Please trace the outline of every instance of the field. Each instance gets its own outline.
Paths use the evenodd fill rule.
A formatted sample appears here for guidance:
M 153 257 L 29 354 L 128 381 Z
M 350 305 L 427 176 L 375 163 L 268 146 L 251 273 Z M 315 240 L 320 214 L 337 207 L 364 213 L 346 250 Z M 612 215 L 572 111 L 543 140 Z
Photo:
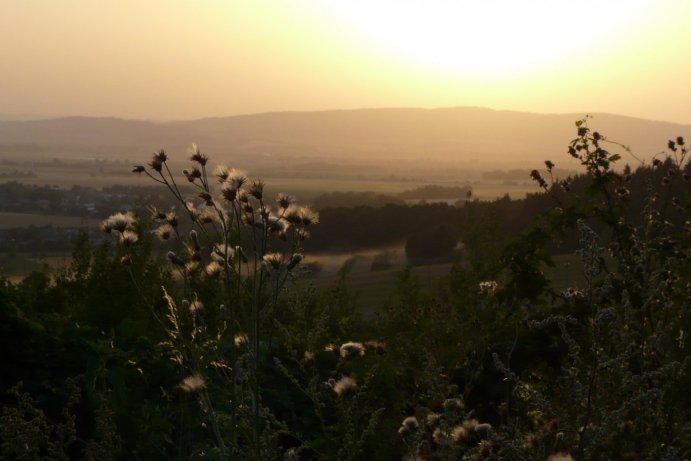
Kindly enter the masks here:
M 95 219 L 67 216 L 45 215 L 41 214 L 23 213 L 0 212 L 0 229 L 6 229 L 33 226 L 39 227 L 46 226 L 50 226 L 58 228 L 96 228 L 100 225 L 100 220 Z
M 281 192 L 288 193 L 305 202 L 325 192 L 361 192 L 368 191 L 384 194 L 395 194 L 425 185 L 458 186 L 472 186 L 474 197 L 483 200 L 492 200 L 508 194 L 513 198 L 523 198 L 526 193 L 538 190 L 529 179 L 527 169 L 525 180 L 481 180 L 481 172 L 453 166 L 444 167 L 439 165 L 420 168 L 418 164 L 403 163 L 394 167 L 375 164 L 359 164 L 319 163 L 304 167 L 288 165 L 282 169 L 275 166 L 275 161 L 269 165 L 259 160 L 241 167 L 251 177 L 258 177 L 265 181 L 269 194 Z M 148 156 L 134 161 L 111 161 L 91 159 L 65 159 L 26 161 L 6 161 L 0 164 L 0 183 L 12 181 L 41 186 L 52 185 L 67 189 L 75 185 L 98 188 L 115 185 L 150 186 L 155 184 L 144 176 L 131 173 L 133 163 L 146 163 Z M 172 171 L 180 172 L 189 166 L 186 162 L 175 161 L 170 163 Z

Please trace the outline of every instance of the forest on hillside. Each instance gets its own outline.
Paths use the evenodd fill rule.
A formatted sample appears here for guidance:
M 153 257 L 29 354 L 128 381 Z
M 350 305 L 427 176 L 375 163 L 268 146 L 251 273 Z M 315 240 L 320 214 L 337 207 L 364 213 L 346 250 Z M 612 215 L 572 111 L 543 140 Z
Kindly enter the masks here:
M 682 136 L 666 142 L 667 151 L 647 166 L 580 120 L 573 141 L 565 140 L 565 156 L 579 161 L 583 173 L 563 179 L 553 175 L 561 159 L 551 158 L 524 174 L 534 179 L 536 192 L 521 200 L 477 201 L 469 193 L 460 205 L 437 204 L 328 207 L 316 211 L 287 195 L 267 196 L 266 185 L 222 164 L 214 167 L 206 154 L 196 149 L 183 175 L 171 171 L 165 150 L 133 169 L 149 187 L 151 203 L 132 204 L 133 211 L 115 212 L 103 221 L 101 242 L 83 234 L 72 241 L 73 262 L 55 275 L 36 271 L 17 284 L 0 276 L 0 346 L 4 352 L 0 385 L 0 456 L 4 459 L 156 460 L 160 459 L 345 460 L 679 460 L 691 457 L 691 388 L 689 342 L 691 295 L 691 201 L 689 148 Z M 451 271 L 426 290 L 409 268 L 398 273 L 395 293 L 366 319 L 356 310 L 347 267 L 327 290 L 316 290 L 303 259 L 311 252 L 383 247 L 393 242 L 404 245 L 411 264 L 453 254 Z M 574 255 L 581 281 L 563 290 L 544 275 L 558 254 Z

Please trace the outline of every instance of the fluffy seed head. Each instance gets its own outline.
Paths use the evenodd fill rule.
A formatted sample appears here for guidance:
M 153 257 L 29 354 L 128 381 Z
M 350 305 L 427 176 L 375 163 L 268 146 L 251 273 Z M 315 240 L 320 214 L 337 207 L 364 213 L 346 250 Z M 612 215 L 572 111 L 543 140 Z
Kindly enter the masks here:
M 109 233 L 113 230 L 115 230 L 121 233 L 128 229 L 132 229 L 136 222 L 136 218 L 132 212 L 123 213 L 119 212 L 112 215 L 101 223 L 101 227 L 104 232 Z
M 248 193 L 252 196 L 259 200 L 263 199 L 264 182 L 260 180 L 256 180 L 251 183 Z
M 229 175 L 229 171 L 230 171 L 226 165 L 220 164 L 214 169 L 214 176 L 216 176 L 219 182 L 223 183 L 227 180 Z
M 468 439 L 469 435 L 467 431 L 463 426 L 459 425 L 453 428 L 451 432 L 451 438 L 454 443 L 460 443 Z
M 266 267 L 271 268 L 275 270 L 279 269 L 282 263 L 283 259 L 281 254 L 277 252 L 273 252 L 275 253 L 270 253 L 263 256 L 263 262 Z
M 482 294 L 490 294 L 495 292 L 498 286 L 497 282 L 492 280 L 488 280 L 486 281 L 480 282 L 479 287 L 481 295 Z
M 180 389 L 186 392 L 192 393 L 200 391 L 206 388 L 206 384 L 203 378 L 199 374 L 194 374 L 183 379 L 179 384 Z
M 342 344 L 339 351 L 341 359 L 348 360 L 363 356 L 365 352 L 364 346 L 358 342 L 347 342 Z
M 170 211 L 165 215 L 165 219 L 168 224 L 170 224 L 173 228 L 177 228 L 178 224 L 178 219 L 176 214 L 174 211 Z
M 357 383 L 354 378 L 347 377 L 343 377 L 337 381 L 333 386 L 333 390 L 339 397 L 344 395 L 353 390 L 357 387 Z
M 234 336 L 234 343 L 235 347 L 241 347 L 245 346 L 249 343 L 249 339 L 247 335 L 244 333 L 239 333 Z
M 190 160 L 199 164 L 203 166 L 208 162 L 208 157 L 202 153 L 196 144 L 193 144 L 191 148 L 192 152 L 192 155 L 190 156 Z
M 293 269 L 302 261 L 303 257 L 300 253 L 295 253 L 291 258 L 286 267 L 289 272 Z
M 414 416 L 410 416 L 405 418 L 402 422 L 401 426 L 406 428 L 411 431 L 416 431 L 419 427 L 419 423 L 416 417 Z
M 212 261 L 205 267 L 205 271 L 209 277 L 215 277 L 219 276 L 222 270 L 222 266 L 216 261 Z
M 127 229 L 128 230 L 123 231 L 120 236 L 119 243 L 123 245 L 128 246 L 135 243 L 138 239 L 138 235 L 135 231 Z
M 162 170 L 163 163 L 167 161 L 167 155 L 163 149 L 159 151 L 154 153 L 151 161 L 149 164 L 150 167 L 157 172 L 161 172 Z
M 427 426 L 432 427 L 436 427 L 441 419 L 441 415 L 437 413 L 429 413 L 426 417 L 425 422 Z
M 315 211 L 308 207 L 301 207 L 299 211 L 299 216 L 303 225 L 308 226 L 314 224 L 318 224 L 319 220 L 319 214 Z
M 295 202 L 294 197 L 292 197 L 282 193 L 279 193 L 276 199 L 276 201 L 280 207 L 280 208 L 285 209 L 287 209 L 290 205 L 291 204 Z
M 156 229 L 156 235 L 160 240 L 165 241 L 169 240 L 173 234 L 174 230 L 172 226 L 168 223 L 164 223 Z

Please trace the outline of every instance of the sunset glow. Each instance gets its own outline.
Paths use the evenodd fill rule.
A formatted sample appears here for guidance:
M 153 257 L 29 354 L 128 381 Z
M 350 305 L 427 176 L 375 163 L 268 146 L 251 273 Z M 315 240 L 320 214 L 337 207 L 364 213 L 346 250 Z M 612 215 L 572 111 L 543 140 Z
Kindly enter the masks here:
M 0 76 L 0 118 L 15 119 L 73 115 L 91 115 L 170 120 L 273 111 L 340 109 L 368 107 L 423 107 L 478 106 L 509 110 L 557 113 L 608 112 L 678 122 L 691 122 L 691 90 L 686 83 L 691 65 L 684 57 L 691 48 L 691 36 L 683 30 L 691 18 L 691 3 L 678 0 L 581 1 L 577 3 L 561 0 L 504 1 L 400 0 L 275 0 L 186 2 L 157 0 L 138 2 L 127 0 L 107 5 L 83 0 L 60 2 L 38 0 L 29 2 L 0 1 L 0 53 L 5 71 Z
M 333 0 L 328 4 L 338 16 L 351 23 L 354 31 L 374 47 L 381 46 L 394 55 L 414 61 L 418 65 L 432 67 L 436 70 L 461 74 L 468 73 L 480 75 L 526 69 L 546 61 L 554 60 L 565 63 L 573 51 L 591 47 L 599 40 L 608 40 L 625 30 L 621 30 L 642 19 L 642 13 L 653 4 L 650 0 L 632 0 L 624 4 L 620 2 L 603 2 L 591 1 L 579 2 L 577 7 L 569 1 L 509 2 L 497 0 L 481 1 L 454 1 L 446 0 L 424 1 L 378 1 L 356 0 L 344 2 Z

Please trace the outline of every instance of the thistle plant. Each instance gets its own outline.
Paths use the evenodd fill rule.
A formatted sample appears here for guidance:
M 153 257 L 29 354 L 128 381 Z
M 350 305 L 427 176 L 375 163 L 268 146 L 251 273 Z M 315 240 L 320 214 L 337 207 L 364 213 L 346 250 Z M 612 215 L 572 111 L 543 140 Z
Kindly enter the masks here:
M 580 238 L 579 250 L 585 286 L 560 292 L 551 290 L 551 299 L 542 299 L 544 307 L 530 315 L 526 324 L 551 338 L 565 350 L 557 380 L 546 376 L 520 376 L 498 354 L 494 355 L 495 366 L 503 373 L 513 392 L 513 399 L 525 412 L 522 418 L 515 414 L 511 436 L 519 443 L 516 459 L 544 459 L 547 455 L 572 457 L 578 460 L 613 459 L 683 459 L 689 455 L 689 412 L 677 404 L 681 391 L 688 383 L 689 355 L 685 335 L 689 327 L 688 309 L 689 231 L 683 227 L 690 210 L 688 188 L 673 189 L 674 184 L 687 181 L 689 167 L 684 139 L 680 137 L 668 142 L 669 156 L 653 161 L 652 170 L 661 182 L 647 184 L 643 210 L 629 210 L 631 171 L 616 172 L 612 165 L 622 157 L 605 150 L 606 138 L 588 127 L 585 119 L 577 122 L 578 135 L 569 146 L 568 153 L 581 161 L 592 181 L 584 196 L 570 206 Z M 558 186 L 533 175 L 539 186 L 551 192 Z
M 318 214 L 307 207 L 298 206 L 293 197 L 281 194 L 273 201 L 266 196 L 264 183 L 260 180 L 249 180 L 243 172 L 220 165 L 209 173 L 209 158 L 194 145 L 190 159 L 193 164 L 182 172 L 187 187 L 181 187 L 170 168 L 166 151 L 155 152 L 149 164 L 135 166 L 133 172 L 144 175 L 167 189 L 177 202 L 180 210 L 160 210 L 152 205 L 149 209 L 155 228 L 153 232 L 163 243 L 172 247 L 166 255 L 174 281 L 162 290 L 168 310 L 154 314 L 167 333 L 171 357 L 180 367 L 179 391 L 196 396 L 213 435 L 214 451 L 222 458 L 245 456 L 260 459 L 270 443 L 272 420 L 263 402 L 262 369 L 267 364 L 274 333 L 273 317 L 285 284 L 292 278 L 302 260 L 302 244 L 309 236 L 309 228 L 320 220 Z M 117 234 L 119 243 L 136 249 L 136 217 L 131 213 L 117 213 L 103 222 L 103 231 Z

